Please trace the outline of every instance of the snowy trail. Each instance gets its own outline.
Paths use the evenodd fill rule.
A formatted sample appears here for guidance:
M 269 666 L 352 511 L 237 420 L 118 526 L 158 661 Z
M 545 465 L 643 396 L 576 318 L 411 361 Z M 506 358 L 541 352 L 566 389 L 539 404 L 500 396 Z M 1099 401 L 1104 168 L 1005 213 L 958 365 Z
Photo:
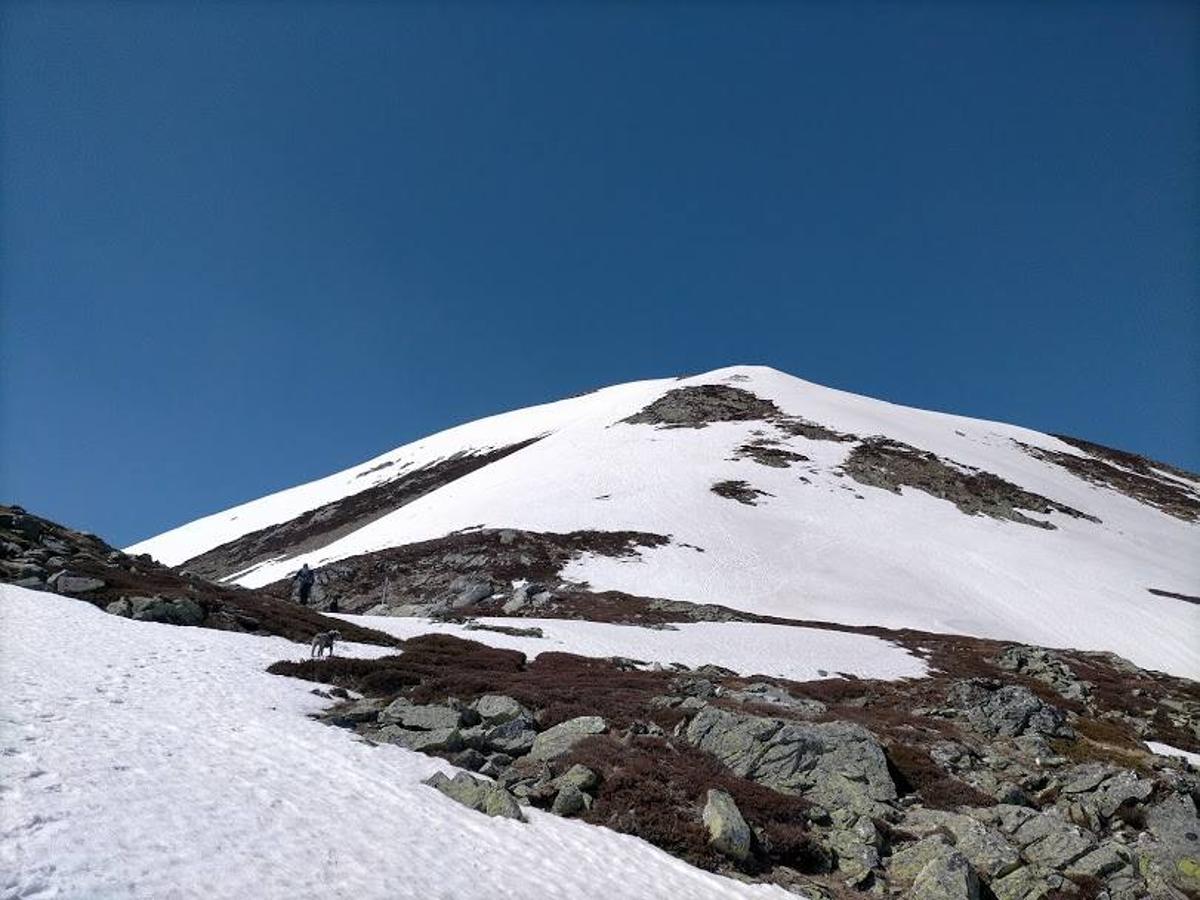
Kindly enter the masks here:
M 759 674 L 803 681 L 844 673 L 863 678 L 888 679 L 923 677 L 927 672 L 926 664 L 903 648 L 877 637 L 793 626 L 730 622 L 685 623 L 668 630 L 576 620 L 481 618 L 480 623 L 511 627 L 541 627 L 545 638 L 519 637 L 424 619 L 341 615 L 341 618 L 403 638 L 434 632 L 446 633 L 492 646 L 518 650 L 532 658 L 543 652 L 558 651 L 598 657 L 622 656 L 666 665 L 677 661 L 692 667 L 708 663 L 726 667 L 744 675 Z
M 465 809 L 418 782 L 446 763 L 395 747 L 371 747 L 305 717 L 327 702 L 311 694 L 312 684 L 265 674 L 265 666 L 278 659 L 302 657 L 306 649 L 283 640 L 138 622 L 107 615 L 84 603 L 0 584 L 0 786 L 0 895 L 4 898 L 409 898 L 717 898 L 793 896 L 774 888 L 744 885 L 696 870 L 635 838 L 531 810 L 528 824 L 490 819 Z

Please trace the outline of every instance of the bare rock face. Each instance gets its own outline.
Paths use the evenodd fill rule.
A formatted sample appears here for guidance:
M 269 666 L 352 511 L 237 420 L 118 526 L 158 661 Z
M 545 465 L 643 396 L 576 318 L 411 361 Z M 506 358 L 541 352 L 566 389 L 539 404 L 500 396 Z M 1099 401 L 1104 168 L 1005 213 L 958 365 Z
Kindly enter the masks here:
M 702 428 L 713 422 L 771 419 L 782 415 L 781 411 L 771 400 L 765 400 L 746 390 L 722 384 L 712 384 L 673 389 L 637 413 L 623 420 L 626 424 L 647 424 L 671 427 Z
M 984 679 L 973 679 L 957 683 L 949 694 L 949 703 L 977 730 L 988 735 L 1004 737 L 1016 737 L 1028 734 L 1036 734 L 1049 737 L 1072 737 L 1073 733 L 1062 711 L 1044 702 L 1026 687 L 1011 684 L 1005 685 Z
M 718 758 L 736 774 L 784 793 L 801 794 L 827 808 L 843 808 L 861 814 L 876 814 L 885 803 L 897 800 L 896 788 L 889 773 L 883 749 L 874 736 L 861 726 L 844 722 L 814 724 L 740 715 L 707 705 L 693 717 L 685 732 L 688 742 Z
M 846 473 L 859 483 L 899 493 L 902 486 L 908 486 L 953 503 L 964 513 L 986 515 L 1047 529 L 1056 528 L 1052 523 L 1032 518 L 1020 511 L 1042 514 L 1057 513 L 1098 523 L 1095 517 L 1019 487 L 992 473 L 978 470 L 943 459 L 934 454 L 891 439 L 875 437 L 865 439 L 852 450 L 844 466 Z

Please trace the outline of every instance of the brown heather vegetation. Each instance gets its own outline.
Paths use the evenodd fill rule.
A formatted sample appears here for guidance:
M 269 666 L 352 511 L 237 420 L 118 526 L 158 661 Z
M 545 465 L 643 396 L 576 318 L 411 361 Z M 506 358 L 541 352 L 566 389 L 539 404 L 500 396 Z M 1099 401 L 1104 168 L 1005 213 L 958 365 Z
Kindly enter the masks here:
M 701 868 L 715 869 L 728 862 L 708 844 L 708 834 L 700 819 L 709 788 L 729 792 L 756 834 L 760 858 L 752 869 L 760 871 L 778 863 L 806 872 L 822 872 L 829 868 L 829 858 L 810 836 L 806 826 L 809 805 L 803 798 L 783 794 L 736 776 L 710 756 L 682 742 L 651 736 L 630 736 L 626 741 L 606 734 L 585 739 L 555 767 L 564 770 L 579 762 L 602 776 L 594 805 L 582 816 L 586 821 L 638 836 Z

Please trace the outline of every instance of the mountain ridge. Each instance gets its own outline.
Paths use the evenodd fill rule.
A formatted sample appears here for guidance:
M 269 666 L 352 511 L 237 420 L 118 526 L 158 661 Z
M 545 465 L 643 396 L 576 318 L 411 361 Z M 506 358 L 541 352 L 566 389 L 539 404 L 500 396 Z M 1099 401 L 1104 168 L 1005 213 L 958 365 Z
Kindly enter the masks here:
M 128 548 L 176 565 L 202 565 L 202 574 L 254 587 L 273 584 L 306 562 L 318 568 L 481 527 L 541 533 L 635 531 L 665 538 L 633 558 L 580 553 L 557 574 L 569 583 L 665 600 L 725 605 L 748 613 L 946 632 L 1118 652 L 1140 663 L 1196 678 L 1200 670 L 1194 646 L 1200 631 L 1195 605 L 1171 597 L 1200 595 L 1200 477 L 1132 454 L 1006 424 L 902 406 L 816 385 L 767 367 L 733 366 L 694 376 L 633 382 L 456 426 L 329 476 L 198 520 Z M 407 480 L 438 483 L 400 503 L 371 509 L 363 527 L 340 528 L 338 508 L 371 490 L 405 493 Z M 307 530 L 306 543 L 278 538 L 299 523 Z M 265 545 L 249 553 L 245 535 L 261 533 Z M 439 482 L 436 472 L 461 465 L 463 474 Z M 324 536 L 310 534 L 315 520 L 332 522 Z M 497 579 L 494 593 L 512 590 Z

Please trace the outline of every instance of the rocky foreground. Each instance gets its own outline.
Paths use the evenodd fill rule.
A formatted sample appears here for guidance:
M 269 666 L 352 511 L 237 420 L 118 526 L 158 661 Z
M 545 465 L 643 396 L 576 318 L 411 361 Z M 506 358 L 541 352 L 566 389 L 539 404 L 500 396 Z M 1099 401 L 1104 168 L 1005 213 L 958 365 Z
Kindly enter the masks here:
M 278 662 L 270 671 L 317 682 L 334 703 L 323 717 L 364 741 L 394 744 L 451 760 L 462 772 L 431 779 L 431 787 L 484 814 L 521 819 L 529 806 L 640 836 L 680 858 L 738 879 L 770 882 L 810 897 L 897 896 L 924 898 L 1200 898 L 1200 776 L 1182 760 L 1149 753 L 1148 740 L 1200 753 L 1200 685 L 1134 667 L 1120 657 L 910 631 L 824 626 L 870 633 L 901 644 L 928 660 L 930 677 L 897 683 L 838 678 L 802 683 L 736 673 L 717 667 L 651 666 L 637 660 L 544 653 L 530 662 L 522 654 L 438 634 L 400 641 L 264 593 L 222 586 L 113 549 L 98 539 L 6 506 L 0 510 L 0 580 L 74 597 L 131 619 L 282 635 L 299 642 L 335 626 L 350 639 L 404 648 L 394 657 Z M 481 532 L 396 551 L 384 599 L 364 591 L 361 600 L 445 615 L 586 616 L 656 628 L 693 618 L 748 618 L 731 610 L 615 594 L 596 595 L 556 577 L 562 562 L 583 547 L 618 554 L 656 537 L 634 534 L 540 535 L 519 531 Z M 519 586 L 497 591 L 514 573 L 525 579 Z
M 408 640 L 403 656 L 277 664 L 270 671 L 337 685 L 360 695 L 331 707 L 324 718 L 370 742 L 395 744 L 448 759 L 465 772 L 431 778 L 430 785 L 482 813 L 520 819 L 525 805 L 635 834 L 693 863 L 741 879 L 771 882 L 812 898 L 886 894 L 928 899 L 1200 897 L 1200 821 L 1197 816 L 1200 777 L 1182 761 L 1150 754 L 1131 731 L 1133 721 L 1152 729 L 1154 719 L 1099 713 L 1098 685 L 1076 677 L 1063 654 L 1011 645 L 979 665 L 995 674 L 958 678 L 941 675 L 906 683 L 829 680 L 801 684 L 737 674 L 712 666 L 691 670 L 546 652 L 535 659 L 443 635 Z M 1196 737 L 1200 721 L 1195 685 L 1179 682 L 1176 722 Z M 1130 670 L 1128 683 L 1136 693 L 1142 675 Z

